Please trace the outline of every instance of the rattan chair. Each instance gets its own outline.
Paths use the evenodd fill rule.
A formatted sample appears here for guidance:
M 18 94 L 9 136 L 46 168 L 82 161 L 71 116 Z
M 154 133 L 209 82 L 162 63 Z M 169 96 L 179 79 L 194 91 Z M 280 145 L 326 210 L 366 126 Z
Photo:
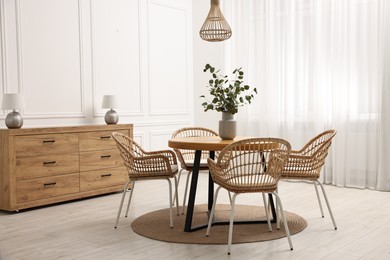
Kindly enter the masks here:
M 185 186 L 183 202 L 183 209 L 182 214 L 184 214 L 186 202 L 189 180 L 189 178 L 193 170 L 193 167 L 195 154 L 194 150 L 174 149 L 175 152 L 180 163 L 181 168 L 179 172 L 178 179 L 178 183 L 180 183 L 180 179 L 183 171 L 187 171 L 188 172 Z M 199 137 L 204 136 L 219 136 L 216 132 L 210 129 L 199 127 L 187 127 L 176 130 L 172 135 L 172 138 Z M 208 170 L 207 159 L 209 156 L 209 151 L 202 151 L 201 157 L 200 168 L 199 170 Z
M 281 173 L 290 153 L 291 147 L 287 141 L 275 138 L 252 138 L 235 142 L 224 148 L 220 153 L 217 161 L 208 158 L 208 164 L 213 180 L 218 186 L 215 192 L 213 205 L 208 224 L 206 236 L 210 236 L 211 226 L 214 219 L 214 215 L 218 194 L 222 187 L 233 194 L 231 202 L 231 209 L 228 242 L 228 253 L 230 256 L 232 239 L 235 203 L 237 195 L 245 193 L 262 193 L 264 206 L 267 209 L 267 202 L 265 194 L 273 194 L 278 202 L 277 204 L 280 210 L 290 248 L 292 251 L 293 247 L 289 230 L 280 198 L 276 191 L 278 183 Z M 265 211 L 269 230 L 272 231 L 268 210 Z
M 333 138 L 336 134 L 336 130 L 326 130 L 312 139 L 298 151 L 292 150 L 288 161 L 282 173 L 282 179 L 288 179 L 309 182 L 314 184 L 316 193 L 322 216 L 324 217 L 323 209 L 319 195 L 317 184 L 320 185 L 327 207 L 335 229 L 337 229 L 336 223 L 332 211 L 323 185 L 319 180 L 321 170 L 327 156 Z
M 128 172 L 129 179 L 124 186 L 123 194 L 121 200 L 115 224 L 115 228 L 117 228 L 124 200 L 127 192 L 130 191 L 129 198 L 125 217 L 127 217 L 133 192 L 135 186 L 135 182 L 139 180 L 147 180 L 166 179 L 169 184 L 169 195 L 170 217 L 170 227 L 173 227 L 172 193 L 171 177 L 175 182 L 175 193 L 177 199 L 177 180 L 176 176 L 178 172 L 177 160 L 174 152 L 170 150 L 153 151 L 147 152 L 142 149 L 133 139 L 123 134 L 117 132 L 113 132 L 112 135 L 116 143 Z M 177 207 L 177 214 L 179 214 L 178 201 L 176 199 Z M 130 183 L 132 185 L 129 190 Z

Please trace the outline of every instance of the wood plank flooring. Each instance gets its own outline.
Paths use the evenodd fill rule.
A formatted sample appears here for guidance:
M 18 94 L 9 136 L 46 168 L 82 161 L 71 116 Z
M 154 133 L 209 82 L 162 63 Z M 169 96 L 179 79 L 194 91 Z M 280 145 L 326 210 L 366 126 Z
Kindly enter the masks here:
M 280 181 L 279 191 L 285 210 L 301 215 L 307 220 L 308 226 L 304 231 L 292 236 L 294 250 L 290 252 L 286 238 L 264 242 L 232 245 L 232 256 L 226 255 L 226 245 L 200 245 L 167 243 L 153 240 L 139 236 L 132 231 L 130 224 L 135 218 L 148 212 L 168 207 L 168 185 L 166 181 L 137 182 L 129 217 L 121 219 L 117 230 L 113 228 L 121 194 L 119 193 L 71 202 L 14 213 L 0 212 L 0 260 L 90 259 L 241 259 L 338 259 L 390 259 L 390 193 L 374 191 L 325 186 L 339 230 L 334 231 L 330 217 L 324 204 L 325 218 L 321 218 L 313 185 Z M 207 174 L 202 173 L 199 179 L 197 203 L 207 203 Z M 255 205 L 262 203 L 262 199 L 253 195 L 242 195 L 237 197 L 237 203 Z M 227 193 L 220 193 L 219 203 L 228 203 Z M 184 186 L 184 180 L 181 184 L 181 191 Z

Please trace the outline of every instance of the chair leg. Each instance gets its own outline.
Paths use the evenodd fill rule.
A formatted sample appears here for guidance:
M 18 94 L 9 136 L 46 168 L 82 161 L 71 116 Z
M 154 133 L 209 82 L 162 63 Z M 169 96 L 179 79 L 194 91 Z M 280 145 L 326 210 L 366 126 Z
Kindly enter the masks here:
M 121 200 L 119 208 L 117 215 L 117 216 L 114 228 L 116 229 L 117 228 L 120 216 L 123 205 L 124 200 L 127 192 L 128 185 L 129 185 L 131 181 L 129 180 L 125 183 L 124 187 Z
M 273 193 L 275 196 L 278 203 L 277 204 L 280 209 L 280 212 L 282 217 L 282 221 L 283 221 L 286 234 L 286 236 L 287 236 L 290 248 L 290 250 L 293 250 L 293 247 L 288 226 L 285 215 L 281 201 L 279 196 L 277 192 L 273 192 Z
M 230 191 L 228 191 L 228 193 L 230 204 L 232 204 L 232 199 Z
M 334 229 L 337 230 L 337 226 L 331 209 L 326 193 L 324 188 L 322 184 L 323 183 L 321 183 L 317 180 L 316 182 L 319 184 L 322 190 L 323 195 L 325 199 L 326 204 L 330 215 L 334 226 Z
M 263 200 L 265 212 L 266 214 L 268 227 L 270 232 L 272 232 L 272 228 L 270 220 L 268 208 L 266 198 L 264 193 L 262 193 Z
M 172 184 L 170 179 L 168 177 L 167 180 L 169 184 L 169 198 L 170 214 L 170 227 L 173 228 L 173 217 L 172 202 Z
M 179 215 L 179 209 L 178 194 L 178 186 L 179 180 L 175 177 L 177 176 L 174 176 L 175 186 L 175 193 L 176 203 L 176 207 L 177 215 Z
M 278 200 L 276 200 L 275 203 L 275 215 L 276 213 L 275 219 L 276 217 L 276 222 L 277 230 L 281 229 L 280 228 L 280 218 L 279 213 Z M 278 193 L 278 188 L 276 188 L 275 192 Z
M 228 245 L 228 255 L 232 254 L 231 253 L 232 236 L 233 230 L 234 217 L 235 209 L 235 200 L 238 194 L 236 193 L 234 193 L 232 198 L 232 202 L 230 216 L 229 230 Z
M 180 169 L 179 174 L 178 172 L 177 185 L 179 185 L 181 177 L 181 174 L 184 169 Z M 172 203 L 174 206 L 175 201 L 177 197 L 177 194 L 175 193 Z
M 130 191 L 130 194 L 127 206 L 125 217 L 129 216 L 128 215 L 130 205 L 132 198 L 133 193 L 135 185 L 135 181 L 132 182 L 132 187 Z
M 318 190 L 317 186 L 317 182 L 313 182 L 315 189 L 319 205 L 321 213 L 322 218 L 324 218 L 324 214 L 322 205 Z
M 211 225 L 213 221 L 215 210 L 217 199 L 219 192 L 221 188 L 221 186 L 218 186 L 216 190 L 214 195 L 214 199 L 212 208 L 211 212 L 209 216 L 208 227 L 207 226 L 206 236 L 208 237 L 210 233 L 211 229 Z
M 190 176 L 192 172 L 193 171 L 188 171 L 187 177 L 186 179 L 186 183 L 184 193 L 183 203 L 182 214 L 184 214 L 185 210 L 187 195 L 188 191 L 188 187 Z

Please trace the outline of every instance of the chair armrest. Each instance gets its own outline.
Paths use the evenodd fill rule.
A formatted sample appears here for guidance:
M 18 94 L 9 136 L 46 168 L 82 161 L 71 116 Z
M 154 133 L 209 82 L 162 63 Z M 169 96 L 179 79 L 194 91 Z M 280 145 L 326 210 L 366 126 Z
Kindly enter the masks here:
M 138 171 L 145 172 L 173 172 L 169 158 L 163 154 L 157 154 L 159 153 L 155 154 L 139 157 L 134 158 L 134 164 L 138 170 Z
M 169 164 L 173 165 L 177 165 L 177 161 L 176 154 L 171 150 L 156 150 L 158 151 L 153 151 L 145 152 L 145 157 L 156 155 L 164 156 L 164 157 L 168 158 L 169 162 Z
M 305 155 L 293 153 L 291 153 L 287 163 L 286 162 L 285 167 L 284 166 L 285 171 L 299 171 L 303 172 L 312 171 L 318 169 L 320 169 L 324 163 L 324 160 L 318 160 L 318 158 L 314 155 Z

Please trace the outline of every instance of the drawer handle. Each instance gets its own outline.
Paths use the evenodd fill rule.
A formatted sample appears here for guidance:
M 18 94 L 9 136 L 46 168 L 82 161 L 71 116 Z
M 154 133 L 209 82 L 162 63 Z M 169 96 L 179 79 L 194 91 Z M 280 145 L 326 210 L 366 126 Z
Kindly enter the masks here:
M 101 136 L 100 139 L 102 140 L 106 140 L 111 138 L 111 136 Z
M 56 161 L 47 161 L 43 162 L 43 165 L 52 165 L 56 163 Z
M 107 177 L 109 177 L 113 175 L 109 173 L 107 174 L 102 174 L 101 176 L 102 178 Z
M 50 187 L 56 185 L 56 182 L 53 182 L 49 183 L 45 183 L 44 185 L 45 189 L 46 187 Z
M 102 154 L 101 159 L 106 159 L 111 158 L 111 155 L 103 155 Z
M 43 140 L 43 144 L 49 143 L 52 144 L 50 143 L 55 143 L 55 140 Z

